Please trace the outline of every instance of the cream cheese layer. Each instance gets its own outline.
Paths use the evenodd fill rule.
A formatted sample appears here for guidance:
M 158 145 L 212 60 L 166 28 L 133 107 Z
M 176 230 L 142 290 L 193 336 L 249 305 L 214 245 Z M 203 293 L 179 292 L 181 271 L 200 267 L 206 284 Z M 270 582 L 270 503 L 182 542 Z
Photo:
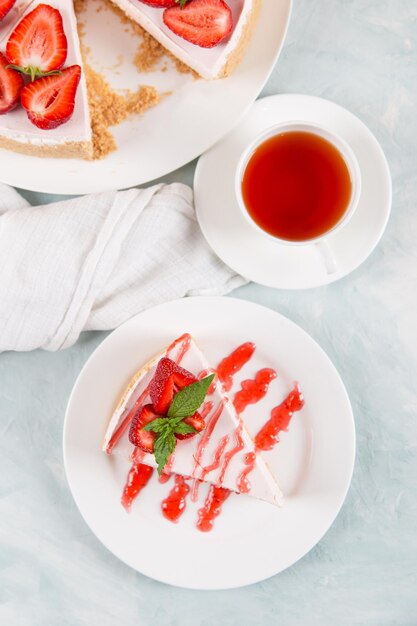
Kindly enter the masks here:
M 226 41 L 210 49 L 200 47 L 184 40 L 171 31 L 163 22 L 163 10 L 151 7 L 138 0 L 111 0 L 120 8 L 134 21 L 138 23 L 178 59 L 193 69 L 203 78 L 210 79 L 219 77 L 229 58 L 239 46 L 246 25 L 251 16 L 254 5 L 253 0 L 227 0 L 233 15 L 233 31 Z
M 60 146 L 70 142 L 91 142 L 91 129 L 85 76 L 83 70 L 76 95 L 74 112 L 70 120 L 54 129 L 44 130 L 38 128 L 30 122 L 24 109 L 20 106 L 13 110 L 0 116 L 0 136 L 24 144 L 30 144 L 36 146 Z M 77 30 L 77 25 L 72 0 L 52 0 L 49 4 L 58 10 L 61 14 L 68 43 L 68 53 L 65 67 L 76 64 L 83 67 Z M 9 36 L 22 17 L 34 9 L 40 2 L 33 1 L 29 2 L 23 0 L 16 3 L 11 11 L 1 23 L 0 34 L 0 51 L 4 53 Z

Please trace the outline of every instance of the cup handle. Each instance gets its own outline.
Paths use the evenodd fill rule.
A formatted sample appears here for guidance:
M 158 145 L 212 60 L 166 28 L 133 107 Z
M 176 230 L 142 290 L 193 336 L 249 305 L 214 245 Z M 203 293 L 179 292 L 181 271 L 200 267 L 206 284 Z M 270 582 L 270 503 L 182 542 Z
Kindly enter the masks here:
M 323 239 L 315 244 L 318 250 L 325 267 L 327 274 L 334 274 L 338 269 L 336 260 L 332 249 L 329 244 L 327 239 Z

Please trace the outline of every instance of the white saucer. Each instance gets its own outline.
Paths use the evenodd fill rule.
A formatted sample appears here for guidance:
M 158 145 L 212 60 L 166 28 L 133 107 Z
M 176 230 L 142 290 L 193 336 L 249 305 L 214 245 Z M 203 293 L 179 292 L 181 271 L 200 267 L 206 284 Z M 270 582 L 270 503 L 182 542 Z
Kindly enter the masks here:
M 392 189 L 390 171 L 384 154 L 374 135 L 357 117 L 337 104 L 313 96 L 291 94 L 273 96 L 258 100 L 244 119 L 229 135 L 201 157 L 197 166 L 194 182 L 196 210 L 201 229 L 210 246 L 227 265 L 248 279 L 270 287 L 290 289 L 312 288 L 331 283 L 345 276 L 354 270 L 372 253 L 384 231 L 391 211 Z M 244 148 L 266 129 L 276 124 L 294 119 L 321 124 L 342 137 L 350 146 L 358 159 L 362 180 L 362 193 L 356 212 L 344 228 L 326 238 L 336 266 L 331 269 L 318 245 L 290 246 L 273 241 L 252 229 L 240 212 L 234 193 L 234 174 L 240 156 Z

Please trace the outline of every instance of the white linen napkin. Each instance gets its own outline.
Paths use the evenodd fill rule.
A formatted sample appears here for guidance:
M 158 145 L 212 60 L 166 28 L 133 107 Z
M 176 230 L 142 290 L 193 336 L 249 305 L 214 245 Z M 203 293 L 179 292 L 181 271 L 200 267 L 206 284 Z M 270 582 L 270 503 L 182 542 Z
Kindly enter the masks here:
M 0 351 L 11 350 L 27 351 L 40 347 L 49 350 L 58 350 L 72 345 L 83 330 L 104 330 L 113 329 L 140 311 L 162 302 L 190 295 L 221 295 L 245 283 L 245 279 L 237 275 L 220 261 L 208 247 L 198 226 L 193 206 L 192 189 L 177 182 L 170 185 L 157 185 L 150 188 L 95 194 L 32 208 L 14 189 L 0 184 Z

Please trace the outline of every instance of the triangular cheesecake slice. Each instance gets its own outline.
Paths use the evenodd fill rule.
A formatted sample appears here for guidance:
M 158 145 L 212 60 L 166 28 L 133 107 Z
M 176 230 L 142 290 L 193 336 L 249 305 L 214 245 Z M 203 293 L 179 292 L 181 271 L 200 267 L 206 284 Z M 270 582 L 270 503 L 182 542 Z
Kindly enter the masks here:
M 0 116 L 0 148 L 10 149 L 30 155 L 49 157 L 62 157 L 67 158 L 74 157 L 87 158 L 92 156 L 92 143 L 90 119 L 85 78 L 83 70 L 76 94 L 74 111 L 70 120 L 55 128 L 46 130 L 39 128 L 31 123 L 24 108 L 20 106 Z M 68 44 L 68 49 L 65 67 L 76 65 L 82 66 L 82 60 L 77 30 L 77 25 L 72 0 L 52 0 L 46 4 L 58 10 L 61 15 L 65 34 Z M 21 20 L 43 2 L 18 0 L 0 23 L 0 53 L 5 53 L 7 41 L 15 28 Z
M 280 488 L 261 456 L 256 452 L 254 443 L 245 428 L 243 419 L 237 413 L 231 400 L 225 392 L 222 384 L 216 377 L 199 412 L 204 415 L 206 426 L 202 431 L 189 439 L 179 440 L 167 466 L 169 472 L 223 487 L 238 493 L 244 493 L 279 506 L 282 502 L 283 498 Z M 136 449 L 129 440 L 129 428 L 134 416 L 142 406 L 150 403 L 149 388 L 159 362 L 166 356 L 199 379 L 214 371 L 192 337 L 186 334 L 175 341 L 162 352 L 151 359 L 134 375 L 110 420 L 104 439 L 103 450 L 109 454 L 123 455 L 128 461 L 136 458 Z M 156 467 L 155 455 L 142 453 L 139 455 L 140 463 Z
M 261 0 L 227 0 L 227 5 L 230 9 L 232 27 L 229 36 L 222 42 L 212 47 L 207 48 L 196 45 L 173 32 L 165 22 L 163 9 L 150 6 L 152 2 L 137 0 L 112 0 L 132 21 L 136 22 L 152 35 L 156 40 L 174 56 L 202 77 L 208 79 L 218 78 L 228 76 L 239 63 L 252 34 L 261 4 Z M 207 23 L 211 18 L 207 16 Z M 205 21 L 201 20 L 202 26 Z

